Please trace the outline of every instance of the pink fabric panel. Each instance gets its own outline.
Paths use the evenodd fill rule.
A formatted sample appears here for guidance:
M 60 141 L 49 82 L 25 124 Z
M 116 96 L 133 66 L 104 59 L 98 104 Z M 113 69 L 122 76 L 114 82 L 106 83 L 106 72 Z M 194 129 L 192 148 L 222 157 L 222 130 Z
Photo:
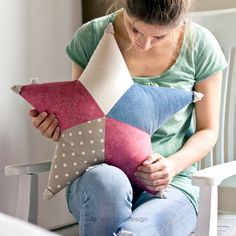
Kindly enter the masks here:
M 49 113 L 54 113 L 57 117 L 59 121 L 59 125 L 62 131 L 66 129 L 87 121 L 92 120 L 103 117 L 104 114 L 95 101 L 91 96 L 83 85 L 78 81 L 68 81 L 64 82 L 57 82 L 41 84 L 33 84 L 22 87 L 21 94 L 32 106 L 40 112 L 45 111 Z
M 105 162 L 112 165 L 117 167 L 123 170 L 131 181 L 135 183 L 139 186 L 145 189 L 143 185 L 135 178 L 134 173 L 139 165 L 141 165 L 148 155 L 152 153 L 151 143 L 150 139 L 150 135 L 145 132 L 134 127 L 119 121 L 110 118 L 106 118 L 105 129 Z

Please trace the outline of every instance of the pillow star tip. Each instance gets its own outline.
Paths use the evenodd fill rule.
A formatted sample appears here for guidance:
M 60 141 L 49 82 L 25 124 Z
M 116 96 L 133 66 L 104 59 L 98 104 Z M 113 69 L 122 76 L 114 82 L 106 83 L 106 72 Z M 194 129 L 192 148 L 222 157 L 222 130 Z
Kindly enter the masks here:
M 193 92 L 193 102 L 195 103 L 203 98 L 204 95 L 201 93 L 194 91 Z
M 23 85 L 15 85 L 11 87 L 11 90 L 18 94 L 20 94 L 22 86 Z
M 54 195 L 53 193 L 46 188 L 44 191 L 43 196 L 43 201 L 51 199 Z

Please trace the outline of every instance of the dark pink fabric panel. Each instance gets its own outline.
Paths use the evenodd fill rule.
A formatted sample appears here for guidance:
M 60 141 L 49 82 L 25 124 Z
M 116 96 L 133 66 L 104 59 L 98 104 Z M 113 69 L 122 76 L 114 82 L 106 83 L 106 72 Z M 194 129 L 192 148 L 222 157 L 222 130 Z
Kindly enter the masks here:
M 57 117 L 59 121 L 59 125 L 62 131 L 66 129 L 87 121 L 92 120 L 103 117 L 104 114 L 93 98 L 91 96 L 83 85 L 78 81 L 67 81 L 63 82 L 58 82 L 39 84 L 34 84 L 23 86 L 21 92 L 21 96 L 40 112 L 45 111 L 49 113 L 54 113 Z
M 105 162 L 112 165 L 117 167 L 123 170 L 131 181 L 135 183 L 139 186 L 145 189 L 143 185 L 135 178 L 134 173 L 139 165 L 141 165 L 148 155 L 152 153 L 151 143 L 150 139 L 150 135 L 143 131 L 124 123 L 110 118 L 106 118 L 105 129 Z

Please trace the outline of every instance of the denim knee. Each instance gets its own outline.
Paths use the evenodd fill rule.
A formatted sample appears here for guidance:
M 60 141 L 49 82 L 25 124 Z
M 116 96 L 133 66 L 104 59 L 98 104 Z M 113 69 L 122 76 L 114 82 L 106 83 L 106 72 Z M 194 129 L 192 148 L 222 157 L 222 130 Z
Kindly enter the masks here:
M 125 220 L 129 218 L 132 212 L 131 208 L 132 206 L 132 187 L 126 175 L 119 169 L 115 167 L 103 164 L 94 167 L 85 172 L 80 178 L 74 181 L 68 192 L 68 205 L 72 213 L 79 222 L 80 224 L 80 235 L 95 235 L 96 232 L 101 232 L 101 235 L 112 235 L 112 233 L 117 231 L 120 226 Z
M 77 206 L 81 206 L 85 202 L 89 201 L 100 206 L 106 207 L 106 205 L 110 203 L 115 204 L 121 204 L 121 205 L 125 202 L 127 207 L 131 207 L 132 203 L 133 193 L 131 185 L 129 180 L 123 171 L 116 167 L 105 164 L 101 164 L 93 167 L 84 173 L 81 177 L 74 181 L 68 190 L 67 198 L 68 202 L 69 209 L 71 210 Z
M 132 188 L 130 182 L 128 178 L 123 171 L 116 167 L 108 165 L 99 165 L 94 167 L 89 170 L 81 177 L 81 182 L 86 185 L 84 185 L 84 189 L 87 193 L 87 196 L 90 192 L 92 193 L 96 192 L 96 195 L 100 193 L 104 196 L 111 196 L 113 199 L 120 196 L 132 195 Z

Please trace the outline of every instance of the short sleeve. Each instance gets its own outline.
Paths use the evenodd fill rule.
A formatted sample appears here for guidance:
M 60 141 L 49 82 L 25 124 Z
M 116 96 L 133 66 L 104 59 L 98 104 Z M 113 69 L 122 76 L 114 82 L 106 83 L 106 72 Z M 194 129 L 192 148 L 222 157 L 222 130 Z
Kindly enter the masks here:
M 206 79 L 217 72 L 222 71 L 227 67 L 227 63 L 224 55 L 215 37 L 207 29 L 203 28 L 201 29 L 203 29 L 201 34 L 200 36 L 200 40 L 196 43 L 199 45 L 195 45 L 198 50 L 197 56 L 195 59 L 195 78 L 196 82 L 198 82 Z
M 91 21 L 81 26 L 75 33 L 71 41 L 67 47 L 66 46 L 66 51 L 69 57 L 77 64 L 82 68 L 84 69 L 87 65 L 94 50 L 93 46 L 94 46 L 95 37 L 94 30 L 93 22 Z

